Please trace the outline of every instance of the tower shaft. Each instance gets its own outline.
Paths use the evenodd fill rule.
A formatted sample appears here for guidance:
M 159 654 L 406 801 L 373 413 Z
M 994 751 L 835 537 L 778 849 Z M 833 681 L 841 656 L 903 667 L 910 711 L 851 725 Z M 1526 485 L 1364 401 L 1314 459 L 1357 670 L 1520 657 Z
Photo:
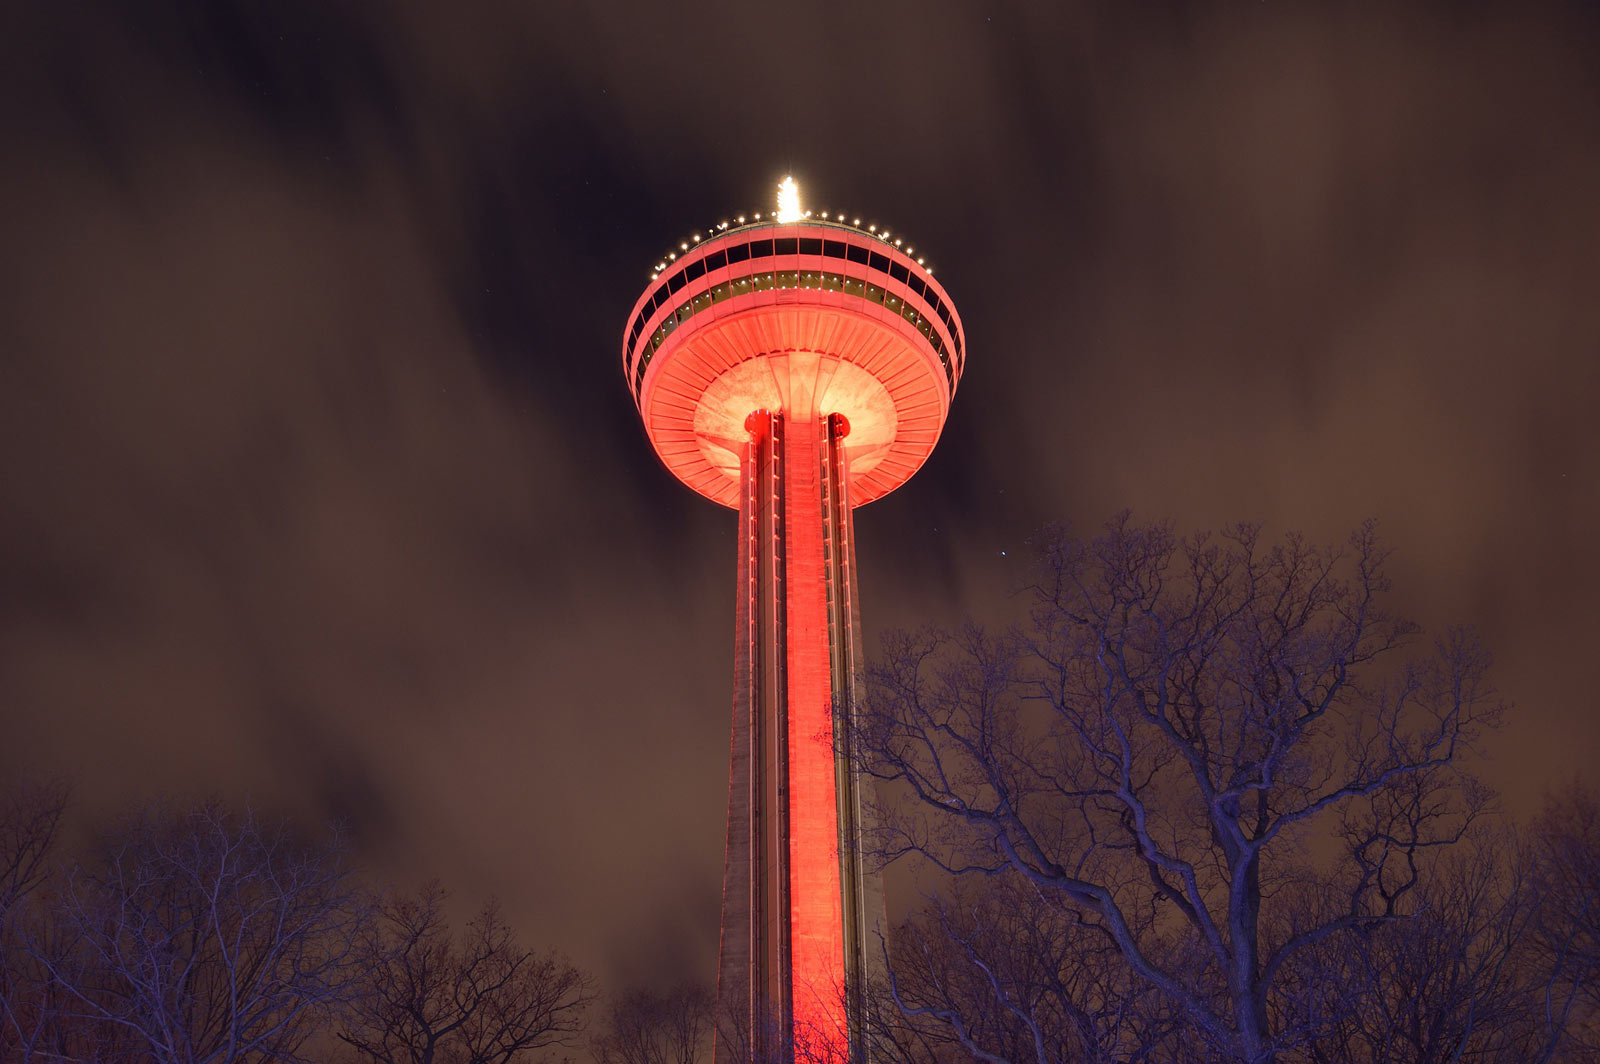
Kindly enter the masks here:
M 864 1004 L 861 991 L 879 956 L 870 935 L 883 919 L 882 888 L 861 862 L 862 795 L 848 756 L 862 654 L 848 473 L 842 441 L 849 427 L 842 415 L 790 416 L 762 411 L 751 416 L 742 458 L 736 653 L 727 845 L 719 966 L 717 1064 L 778 1059 L 790 1046 L 818 1060 L 862 1059 Z

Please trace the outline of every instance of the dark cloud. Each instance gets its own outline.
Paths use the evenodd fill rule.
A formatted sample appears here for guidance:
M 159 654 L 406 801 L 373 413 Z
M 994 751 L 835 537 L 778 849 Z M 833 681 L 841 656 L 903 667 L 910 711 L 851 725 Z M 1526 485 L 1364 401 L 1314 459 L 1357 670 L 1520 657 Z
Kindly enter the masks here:
M 775 177 L 792 168 L 821 207 L 856 209 L 916 235 L 962 308 L 973 357 L 940 449 L 909 486 L 862 511 L 857 524 L 869 625 L 1005 615 L 1035 527 L 1062 518 L 1088 529 L 1123 506 L 1196 528 L 1247 517 L 1331 539 L 1373 514 L 1395 544 L 1398 594 L 1426 623 L 1476 622 L 1499 653 L 1498 684 L 1521 708 L 1490 771 L 1522 809 L 1548 780 L 1592 770 L 1597 732 L 1585 650 L 1600 639 L 1600 568 L 1586 535 L 1600 520 L 1594 247 L 1600 246 L 1600 106 L 1594 13 L 1562 6 L 1072 8 L 1052 5 L 816 5 L 791 18 L 750 4 L 496 6 L 177 3 L 14 7 L 0 17 L 0 233 L 0 704 L 6 715 L 0 769 L 70 773 L 91 812 L 155 790 L 242 793 L 300 816 L 344 818 L 377 871 L 402 883 L 440 875 L 468 904 L 497 893 L 530 939 L 562 945 L 613 982 L 712 969 L 721 864 L 733 566 L 730 518 L 673 483 L 649 453 L 617 371 L 619 332 L 651 261 L 683 232 L 763 202 Z

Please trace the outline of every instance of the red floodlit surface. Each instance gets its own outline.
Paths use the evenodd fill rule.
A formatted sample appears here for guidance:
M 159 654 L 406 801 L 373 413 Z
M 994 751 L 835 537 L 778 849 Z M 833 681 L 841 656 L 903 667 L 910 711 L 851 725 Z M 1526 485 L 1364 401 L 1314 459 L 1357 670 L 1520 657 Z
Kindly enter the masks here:
M 818 504 L 820 443 L 825 423 L 811 418 L 787 423 L 785 438 L 785 489 L 788 697 L 790 877 L 792 985 L 795 1030 L 842 1052 L 849 1044 L 841 988 L 844 983 L 844 957 L 827 607 L 824 569 L 823 514 Z
M 816 254 L 781 254 L 706 270 L 645 317 L 642 337 L 624 347 L 624 369 L 632 386 L 642 360 L 646 359 L 636 400 L 651 443 L 675 476 L 711 500 L 736 509 L 745 418 L 754 410 L 769 409 L 796 416 L 794 394 L 814 395 L 816 414 L 843 413 L 852 427 L 846 445 L 853 501 L 860 506 L 903 484 L 929 456 L 940 434 L 959 375 L 959 320 L 942 288 L 909 256 L 865 234 L 815 223 L 737 228 L 696 246 L 647 290 L 634 309 L 633 323 L 670 275 L 730 247 L 773 234 L 865 248 L 923 289 L 862 263 Z M 759 273 L 800 277 L 841 276 L 880 288 L 888 300 L 903 303 L 943 342 L 950 370 L 927 334 L 898 310 L 847 291 L 797 285 L 760 290 L 739 281 Z M 681 320 L 652 353 L 649 336 L 698 298 L 704 302 Z M 930 307 L 927 292 L 937 292 L 956 325 L 955 337 Z M 714 303 L 709 294 L 720 285 L 732 286 Z
M 870 502 L 904 483 L 928 458 L 941 432 L 964 362 L 964 337 L 950 298 L 927 270 L 883 238 L 842 224 L 798 221 L 734 227 L 671 257 L 635 305 L 624 331 L 623 371 L 653 446 L 675 477 L 713 501 L 739 509 L 742 471 L 769 479 L 782 461 L 781 501 L 773 480 L 775 513 L 753 495 L 747 516 L 749 591 L 738 622 L 751 643 L 742 653 L 730 771 L 753 789 L 742 797 L 730 790 L 729 842 L 719 966 L 719 1008 L 726 991 L 735 1012 L 756 1021 L 766 1010 L 792 1003 L 792 1035 L 825 1059 L 847 1060 L 852 1038 L 846 1009 L 845 904 L 840 851 L 840 788 L 833 736 L 834 692 L 840 684 L 830 646 L 829 527 L 841 538 L 850 525 L 829 526 L 822 498 L 823 442 L 832 413 L 848 421 L 841 466 L 849 482 L 842 507 Z M 764 410 L 782 414 L 782 440 L 768 465 L 748 465 L 769 435 L 752 436 L 749 415 Z M 784 738 L 783 772 L 764 778 L 761 801 L 784 815 L 755 824 L 757 760 L 780 755 L 765 737 Z M 781 634 L 751 623 L 757 608 L 775 611 Z M 741 727 L 760 737 L 761 751 L 740 752 Z M 867 904 L 859 877 L 848 884 L 853 908 Z M 735 880 L 750 896 L 726 893 Z M 781 702 L 763 702 L 781 688 Z

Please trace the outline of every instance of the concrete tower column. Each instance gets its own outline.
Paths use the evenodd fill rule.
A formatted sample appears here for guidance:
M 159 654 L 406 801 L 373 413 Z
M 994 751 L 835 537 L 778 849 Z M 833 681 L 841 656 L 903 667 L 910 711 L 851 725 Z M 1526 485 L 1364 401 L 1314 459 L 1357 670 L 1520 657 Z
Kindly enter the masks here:
M 842 441 L 850 429 L 843 415 L 791 416 L 763 411 L 750 415 L 743 460 L 734 701 L 728 828 L 718 986 L 718 1064 L 774 1058 L 790 1040 L 825 1059 L 862 1058 L 862 981 L 872 968 L 871 937 L 883 916 L 881 887 L 858 856 L 863 804 L 846 746 L 855 711 L 861 652 L 848 472 Z M 750 1031 L 754 1046 L 742 1046 L 729 1030 Z

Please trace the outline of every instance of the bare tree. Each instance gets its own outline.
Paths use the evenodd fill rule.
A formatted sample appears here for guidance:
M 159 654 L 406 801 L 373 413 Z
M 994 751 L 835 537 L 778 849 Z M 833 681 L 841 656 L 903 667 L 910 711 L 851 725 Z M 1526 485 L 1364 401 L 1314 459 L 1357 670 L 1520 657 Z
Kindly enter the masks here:
M 1549 797 L 1532 831 L 1536 861 L 1535 880 L 1542 902 L 1536 936 L 1541 952 L 1555 970 L 1538 1003 L 1551 1053 L 1564 1049 L 1581 1059 L 1600 1060 L 1600 796 L 1575 784 Z
M 1427 863 L 1402 918 L 1385 921 L 1335 941 L 1315 958 L 1325 973 L 1333 972 L 1347 1007 L 1329 1009 L 1328 1031 L 1307 1049 L 1314 1064 L 1447 1064 L 1461 1060 L 1487 1064 L 1534 1064 L 1552 1059 L 1556 1041 L 1549 1038 L 1541 1004 L 1558 968 L 1534 940 L 1544 901 L 1535 881 L 1532 855 L 1511 830 L 1478 831 L 1468 846 Z
M 923 916 L 898 928 L 890 993 L 901 1015 L 928 1019 L 970 1058 L 995 1064 L 1110 1064 L 1145 1064 L 1166 1058 L 1179 1026 L 1161 995 L 1134 977 L 1119 952 L 1105 938 L 1085 926 L 1082 914 L 1014 875 L 1002 874 L 980 884 L 964 883 L 932 901 Z
M 708 1056 L 714 1002 L 712 993 L 705 985 L 681 983 L 663 992 L 636 988 L 613 999 L 604 1017 L 602 1031 L 593 1041 L 591 1047 L 596 1064 L 696 1064 Z
M 27 1062 L 44 1058 L 59 1041 L 59 1003 L 51 993 L 47 972 L 35 961 L 26 947 L 37 934 L 28 901 L 48 878 L 48 860 L 58 834 L 67 799 L 67 789 L 59 784 L 28 783 L 13 788 L 0 797 L 0 1060 Z
M 458 942 L 452 934 L 444 910 L 445 892 L 433 883 L 413 896 L 393 895 L 381 905 L 377 922 L 358 948 L 366 975 L 365 991 L 337 1035 L 362 1059 L 387 1064 L 514 1064 L 545 1048 L 569 1045 L 583 1031 L 583 1015 L 594 996 L 590 979 L 553 951 L 542 954 L 520 947 L 492 901 L 467 926 Z
M 866 1060 L 912 1064 L 968 1064 L 974 1057 L 959 1041 L 948 1025 L 940 1017 L 918 1013 L 914 1006 L 900 1007 L 906 1000 L 897 1003 L 898 988 L 885 981 L 870 983 L 865 989 L 866 1007 L 864 1011 Z M 903 929 L 894 935 L 896 942 L 903 941 L 906 936 Z M 908 974 L 915 968 L 916 962 L 913 958 Z
M 773 1016 L 756 1018 L 754 1023 L 747 1017 L 725 1011 L 717 1014 L 715 1060 L 740 1064 L 860 1064 L 852 1058 L 848 1038 L 835 1027 L 792 1019 L 784 1022 Z M 891 1044 L 879 1032 L 868 1036 L 880 1047 Z M 847 999 L 847 990 L 842 985 L 835 988 L 841 1006 Z M 884 1059 L 880 1056 L 868 1056 L 873 1060 Z
M 1304 993 L 1318 972 L 1305 961 L 1331 940 L 1399 916 L 1427 851 L 1457 842 L 1488 798 L 1462 768 L 1462 756 L 1501 712 L 1485 680 L 1488 656 L 1466 632 L 1453 631 L 1412 660 L 1397 661 L 1417 630 L 1384 610 L 1383 553 L 1370 526 L 1357 531 L 1346 550 L 1320 549 L 1295 536 L 1267 547 L 1249 525 L 1179 541 L 1168 526 L 1136 526 L 1125 515 L 1088 543 L 1052 532 L 1042 547 L 1029 628 L 995 637 L 973 628 L 954 638 L 934 633 L 890 638 L 885 659 L 873 670 L 857 755 L 866 770 L 908 792 L 908 802 L 884 809 L 880 848 L 887 857 L 917 853 L 957 875 L 1014 872 L 1055 903 L 1082 914 L 1084 928 L 1115 948 L 1138 979 L 1163 994 L 1187 1020 L 1192 1057 L 1267 1064 L 1323 1032 L 1327 1016 L 1293 1006 L 1333 998 Z M 1314 840 L 1339 852 L 1313 872 L 1306 848 Z M 1283 912 L 1288 886 L 1311 879 L 1320 885 Z
M 56 841 L 67 800 L 67 789 L 62 783 L 24 783 L 0 795 L 0 922 L 4 921 L 13 908 L 44 881 L 48 870 L 47 859 Z
M 251 811 L 237 816 L 214 802 L 181 813 L 157 807 L 123 824 L 106 838 L 96 859 L 75 869 L 52 900 L 49 923 L 30 945 L 30 956 L 48 972 L 74 1038 L 92 1037 L 103 1047 L 94 1057 L 151 1060 L 167 1064 L 227 1064 L 238 1061 L 303 1061 L 303 1045 L 350 994 L 353 974 L 350 944 L 362 917 L 342 864 L 339 843 L 303 846 L 281 825 L 264 825 Z

